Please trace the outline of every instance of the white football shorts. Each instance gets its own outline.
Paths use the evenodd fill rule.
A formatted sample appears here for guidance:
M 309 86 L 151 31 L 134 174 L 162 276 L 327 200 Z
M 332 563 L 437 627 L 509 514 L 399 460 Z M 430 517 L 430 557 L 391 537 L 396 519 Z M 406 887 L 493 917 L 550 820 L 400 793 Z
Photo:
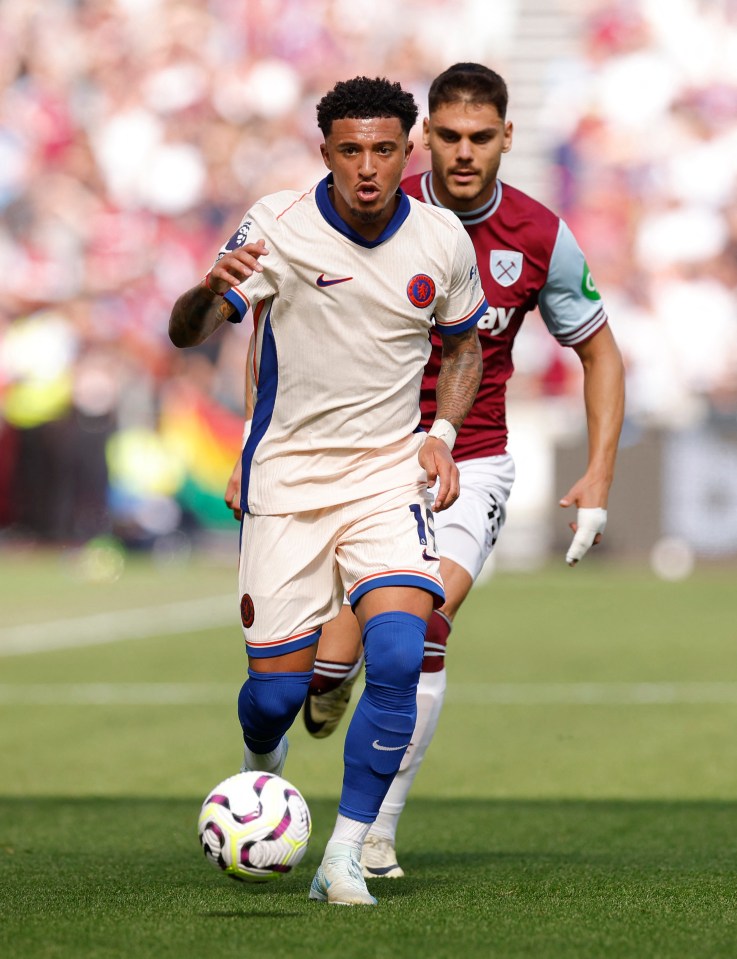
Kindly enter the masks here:
M 366 592 L 384 586 L 408 586 L 422 588 L 434 594 L 436 606 L 442 605 L 444 595 L 433 531 L 432 498 L 424 486 L 410 486 L 329 508 L 284 515 L 243 515 L 239 576 L 241 618 L 248 655 L 256 657 L 276 656 L 309 646 L 318 640 L 321 626 L 338 615 L 345 593 L 353 607 Z
M 515 466 L 511 454 L 506 454 L 461 461 L 457 463 L 460 474 L 460 494 L 455 503 L 446 510 L 434 514 L 435 529 L 438 547 L 441 555 L 463 567 L 475 581 L 493 548 L 506 518 L 507 504 L 515 478 Z

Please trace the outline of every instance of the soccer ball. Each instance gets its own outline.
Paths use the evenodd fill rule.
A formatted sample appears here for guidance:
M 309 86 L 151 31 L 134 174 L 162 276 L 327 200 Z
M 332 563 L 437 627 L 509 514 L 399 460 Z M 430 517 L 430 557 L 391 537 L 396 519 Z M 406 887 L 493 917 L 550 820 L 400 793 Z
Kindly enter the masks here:
M 265 881 L 290 872 L 304 857 L 311 832 L 311 819 L 308 807 L 301 793 L 288 781 L 273 774 L 258 771 L 237 773 L 211 789 L 202 806 L 198 823 L 199 840 L 208 861 L 234 879 L 250 881 Z

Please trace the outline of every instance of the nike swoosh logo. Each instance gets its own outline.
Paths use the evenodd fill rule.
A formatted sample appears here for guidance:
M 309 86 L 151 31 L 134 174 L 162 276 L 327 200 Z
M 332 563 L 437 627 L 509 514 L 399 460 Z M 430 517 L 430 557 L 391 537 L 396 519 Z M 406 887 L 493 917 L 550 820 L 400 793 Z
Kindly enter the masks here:
M 396 751 L 407 748 L 410 744 L 406 744 L 395 747 L 387 747 L 380 744 L 378 739 L 372 743 L 373 748 L 382 751 Z
M 439 561 L 439 557 L 429 554 L 428 554 L 427 550 L 423 550 L 422 554 L 422 558 L 427 561 Z
M 327 287 L 349 281 L 353 279 L 353 276 L 333 279 L 326 279 L 324 272 L 316 279 L 316 284 L 320 287 Z

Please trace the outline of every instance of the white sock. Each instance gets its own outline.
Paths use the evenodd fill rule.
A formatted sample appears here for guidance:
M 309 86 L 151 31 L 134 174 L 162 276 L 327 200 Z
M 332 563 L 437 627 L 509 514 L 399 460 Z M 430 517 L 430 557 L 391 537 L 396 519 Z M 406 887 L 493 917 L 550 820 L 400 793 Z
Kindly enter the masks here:
M 421 673 L 417 693 L 417 719 L 411 743 L 404 756 L 399 771 L 395 777 L 383 802 L 376 820 L 370 828 L 370 834 L 389 839 L 394 845 L 399 819 L 403 810 L 412 784 L 437 727 L 444 699 L 447 682 L 446 669 L 435 672 Z
M 364 657 L 363 652 L 355 663 L 345 678 L 345 681 L 349 680 L 356 676 L 359 671 L 363 665 L 364 661 Z
M 364 840 L 370 828 L 371 824 L 350 819 L 338 813 L 333 833 L 326 847 L 325 858 L 327 858 L 332 854 L 344 854 L 344 848 L 336 849 L 335 846 L 348 847 L 355 853 L 355 858 L 359 857 Z
M 244 744 L 244 760 L 240 771 L 245 772 L 249 771 L 274 772 L 279 768 L 283 758 L 285 745 L 285 736 L 282 739 L 274 750 L 266 753 L 254 753 L 249 747 Z

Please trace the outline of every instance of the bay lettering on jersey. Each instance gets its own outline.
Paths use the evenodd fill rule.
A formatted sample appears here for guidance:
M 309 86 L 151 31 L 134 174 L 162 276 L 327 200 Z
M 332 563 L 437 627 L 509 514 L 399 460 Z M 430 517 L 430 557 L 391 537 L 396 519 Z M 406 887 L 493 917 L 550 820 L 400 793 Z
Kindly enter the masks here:
M 479 321 L 477 325 L 479 329 L 488 330 L 491 335 L 499 335 L 506 329 L 515 313 L 516 308 L 514 307 L 508 309 L 501 307 L 497 308 L 489 307 L 488 311 Z

